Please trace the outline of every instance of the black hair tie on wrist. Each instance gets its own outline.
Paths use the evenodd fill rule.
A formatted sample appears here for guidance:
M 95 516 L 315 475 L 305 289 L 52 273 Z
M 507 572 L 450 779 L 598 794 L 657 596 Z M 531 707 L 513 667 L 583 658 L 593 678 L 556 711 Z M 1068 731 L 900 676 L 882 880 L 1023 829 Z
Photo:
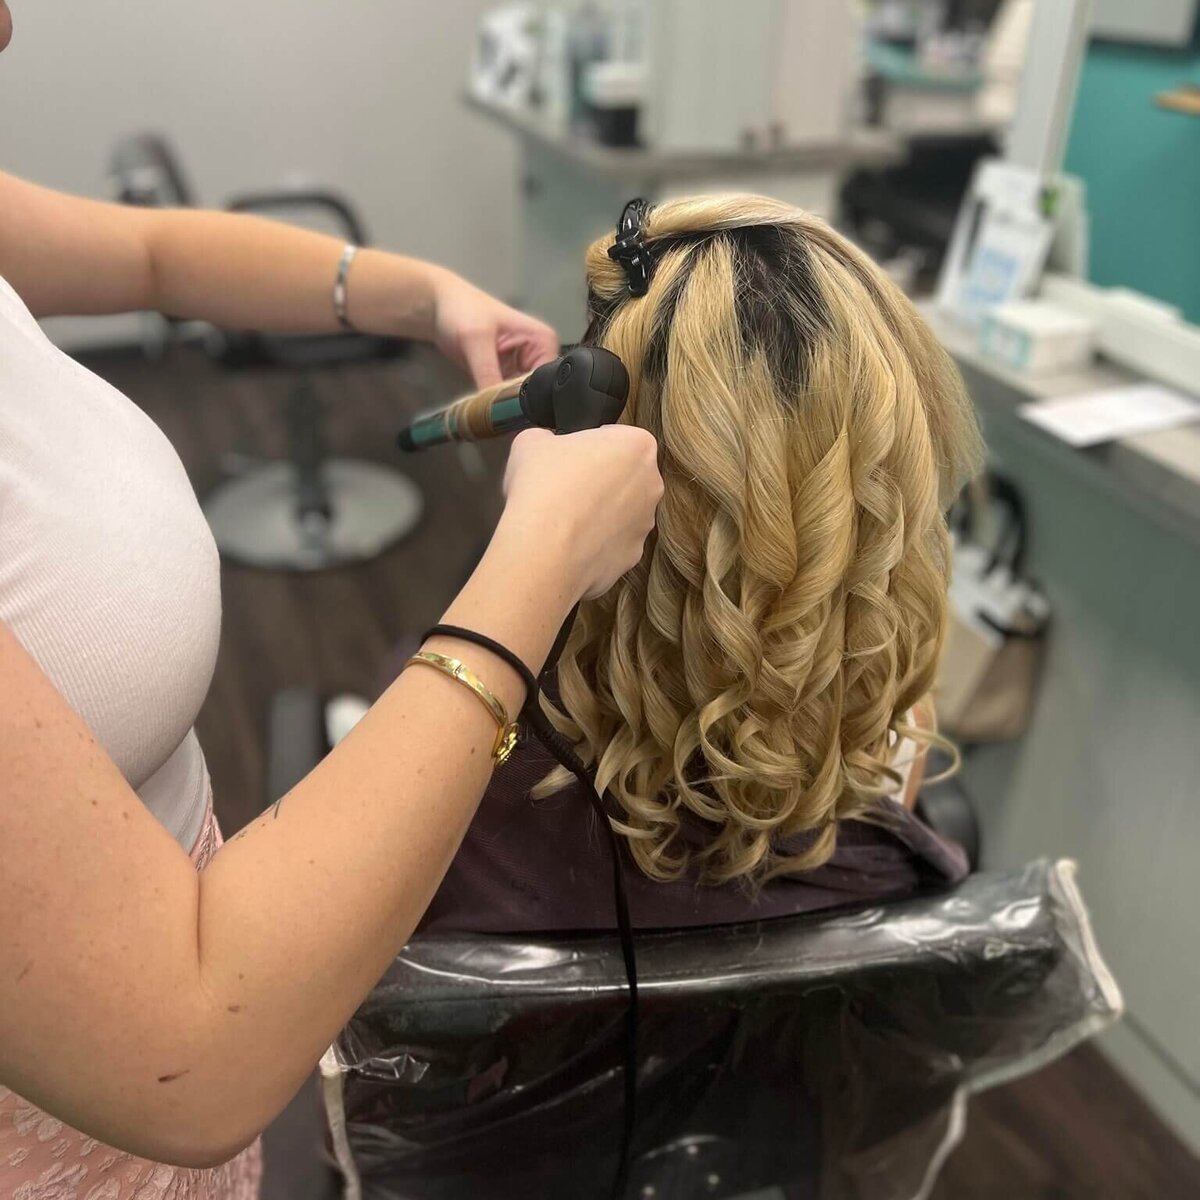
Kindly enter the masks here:
M 628 989 L 623 1080 L 623 1117 L 621 1147 L 612 1192 L 614 1200 L 624 1196 L 629 1174 L 632 1141 L 636 1120 L 639 998 L 635 943 L 624 881 L 620 841 L 594 779 L 568 739 L 555 728 L 541 709 L 538 683 L 532 671 L 520 657 L 497 641 L 473 630 L 439 623 L 422 636 L 422 642 L 434 637 L 444 637 L 472 643 L 490 651 L 513 668 L 525 683 L 527 694 L 520 716 L 559 763 L 576 777 L 607 836 L 611 859 L 615 912 Z M 558 655 L 553 653 L 545 669 L 554 666 Z M 560 648 L 564 638 L 561 632 L 555 648 Z M 571 623 L 569 619 L 562 633 L 569 631 Z
M 521 678 L 527 688 L 527 696 L 522 711 L 535 701 L 539 690 L 537 681 L 530 669 L 520 657 L 500 643 L 476 631 L 452 625 L 438 624 L 424 633 L 421 638 L 422 642 L 434 637 L 445 637 L 473 643 L 486 649 L 507 663 Z

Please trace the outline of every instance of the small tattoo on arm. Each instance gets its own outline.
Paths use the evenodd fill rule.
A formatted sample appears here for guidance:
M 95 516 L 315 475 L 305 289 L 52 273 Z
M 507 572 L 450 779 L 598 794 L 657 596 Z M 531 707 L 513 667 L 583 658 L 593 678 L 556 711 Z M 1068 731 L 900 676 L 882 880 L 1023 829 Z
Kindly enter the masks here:
M 251 831 L 255 826 L 257 822 L 251 822 L 243 827 L 225 841 L 227 845 L 237 841 Z M 284 798 L 281 798 L 271 805 L 269 811 L 273 820 L 278 818 L 280 808 Z
M 186 1069 L 181 1071 L 160 1076 L 158 1078 L 158 1083 L 168 1083 L 174 1081 L 190 1072 Z

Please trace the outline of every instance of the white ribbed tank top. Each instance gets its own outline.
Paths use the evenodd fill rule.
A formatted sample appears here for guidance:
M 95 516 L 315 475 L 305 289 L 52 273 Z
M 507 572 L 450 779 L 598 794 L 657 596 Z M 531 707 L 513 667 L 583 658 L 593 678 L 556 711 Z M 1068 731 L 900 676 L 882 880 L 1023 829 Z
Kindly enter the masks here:
M 127 398 L 54 347 L 10 286 L 0 277 L 0 615 L 64 697 L 83 718 L 145 804 L 185 849 L 190 849 L 202 827 L 210 782 L 193 725 L 212 679 L 221 625 L 218 553 L 179 458 L 157 426 Z

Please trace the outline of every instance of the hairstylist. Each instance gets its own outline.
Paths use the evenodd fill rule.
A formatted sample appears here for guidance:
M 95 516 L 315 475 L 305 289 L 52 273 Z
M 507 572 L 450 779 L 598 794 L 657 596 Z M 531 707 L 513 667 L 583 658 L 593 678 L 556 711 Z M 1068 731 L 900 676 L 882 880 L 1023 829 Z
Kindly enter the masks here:
M 406 670 L 350 736 L 276 807 L 218 851 L 202 754 L 190 729 L 211 677 L 219 620 L 217 556 L 179 461 L 155 427 L 126 399 L 53 348 L 34 316 L 150 309 L 255 329 L 336 330 L 334 291 L 344 247 L 331 239 L 240 215 L 126 209 L 70 198 L 0 174 L 0 1200 L 29 1196 L 226 1200 L 256 1194 L 255 1136 L 285 1104 L 412 931 L 456 851 L 491 773 L 498 724 L 478 695 L 437 669 Z M 537 670 L 574 602 L 603 591 L 638 561 L 661 491 L 652 436 L 628 426 L 558 437 L 536 430 L 516 439 L 507 468 L 505 511 L 486 555 L 443 619 L 488 634 Z M 446 270 L 374 250 L 361 251 L 346 271 L 345 316 L 357 329 L 429 339 L 485 384 L 536 365 L 556 351 L 553 331 L 490 298 Z M 510 715 L 519 711 L 525 690 L 513 667 L 476 645 L 442 638 L 426 648 L 461 660 Z M 9 39 L 8 9 L 0 0 L 0 49 Z

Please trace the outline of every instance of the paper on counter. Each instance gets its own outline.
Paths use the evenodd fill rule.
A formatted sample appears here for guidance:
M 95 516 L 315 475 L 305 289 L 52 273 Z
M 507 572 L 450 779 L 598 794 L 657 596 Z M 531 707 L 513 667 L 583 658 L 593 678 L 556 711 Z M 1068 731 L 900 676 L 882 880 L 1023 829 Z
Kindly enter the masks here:
M 1086 447 L 1135 435 L 1174 427 L 1200 419 L 1200 403 L 1168 388 L 1150 383 L 1110 389 L 1026 404 L 1019 407 L 1019 415 L 1073 446 Z

